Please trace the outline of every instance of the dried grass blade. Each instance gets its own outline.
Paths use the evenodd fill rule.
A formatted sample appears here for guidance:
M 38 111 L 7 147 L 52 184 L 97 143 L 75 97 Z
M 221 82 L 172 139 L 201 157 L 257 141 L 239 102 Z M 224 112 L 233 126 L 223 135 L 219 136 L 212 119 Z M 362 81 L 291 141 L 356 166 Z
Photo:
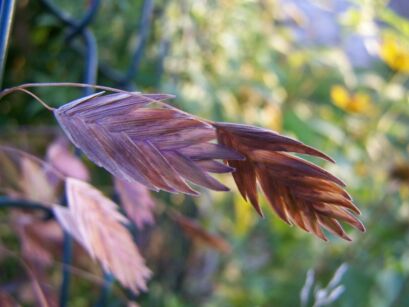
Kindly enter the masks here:
M 146 267 L 145 263 L 128 230 L 124 226 L 128 221 L 124 216 L 120 214 L 115 203 L 104 196 L 101 192 L 85 182 L 72 178 L 68 178 L 66 185 L 67 197 L 69 208 L 65 208 L 56 206 L 54 210 L 59 221 L 64 229 L 72 235 L 87 251 L 90 255 L 100 263 L 105 270 L 112 273 L 118 280 L 123 285 L 136 293 L 147 289 L 146 282 L 151 274 L 150 270 Z

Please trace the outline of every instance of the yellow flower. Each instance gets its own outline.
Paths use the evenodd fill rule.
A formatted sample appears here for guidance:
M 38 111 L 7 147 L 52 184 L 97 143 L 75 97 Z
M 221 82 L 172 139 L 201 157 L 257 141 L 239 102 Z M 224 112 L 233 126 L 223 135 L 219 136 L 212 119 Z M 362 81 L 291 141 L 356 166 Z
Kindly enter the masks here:
M 258 119 L 261 125 L 275 131 L 281 131 L 282 125 L 282 116 L 281 109 L 276 105 L 274 105 L 270 103 L 263 108 L 259 110 L 258 115 Z
M 391 68 L 399 72 L 409 73 L 409 47 L 404 45 L 398 42 L 398 40 L 389 36 L 384 38 L 380 51 L 380 55 L 384 62 Z
M 251 213 L 253 213 L 253 209 L 251 205 L 245 201 L 242 197 L 238 196 L 236 196 L 234 202 L 236 222 L 234 224 L 234 232 L 239 236 L 243 236 L 249 232 L 249 230 L 253 225 L 255 221 L 256 217 L 256 216 Z
M 331 98 L 334 104 L 345 111 L 352 113 L 365 113 L 371 109 L 371 103 L 369 95 L 362 93 L 357 93 L 351 94 L 347 89 L 340 85 L 336 85 L 331 88 Z

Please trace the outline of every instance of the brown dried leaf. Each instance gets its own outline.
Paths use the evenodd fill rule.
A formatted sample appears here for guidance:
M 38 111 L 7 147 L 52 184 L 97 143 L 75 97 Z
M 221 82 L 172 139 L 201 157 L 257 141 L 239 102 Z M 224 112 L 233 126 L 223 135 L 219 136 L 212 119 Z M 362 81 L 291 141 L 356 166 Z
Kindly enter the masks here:
M 24 197 L 34 201 L 45 203 L 55 203 L 58 199 L 57 192 L 54 186 L 50 182 L 42 166 L 30 159 L 26 157 L 22 157 L 20 163 L 21 161 L 21 179 L 20 183 L 21 187 Z
M 0 146 L 0 185 L 2 192 L 8 195 L 15 193 L 20 190 L 20 177 L 19 164 L 12 160 L 13 153 L 9 152 L 8 147 L 4 148 Z
M 28 262 L 25 262 L 24 264 L 26 271 L 30 277 L 33 291 L 39 306 L 46 307 L 54 307 L 58 306 L 57 303 L 56 296 L 51 294 L 46 288 L 45 273 L 43 270 L 35 266 Z
M 364 225 L 351 213 L 359 214 L 359 210 L 353 203 L 348 193 L 343 189 L 344 183 L 340 180 L 326 171 L 311 163 L 286 153 L 291 152 L 313 155 L 331 161 L 333 160 L 317 150 L 299 142 L 264 129 L 250 126 L 226 123 L 215 123 L 219 143 L 234 149 L 246 157 L 246 161 L 236 161 L 227 159 L 226 163 L 237 170 L 232 174 L 243 197 L 250 202 L 261 216 L 262 212 L 257 197 L 257 182 L 259 183 L 269 203 L 281 219 L 290 224 L 294 224 L 308 232 L 312 233 L 324 240 L 328 240 L 319 227 L 323 227 L 331 232 L 349 241 L 350 239 L 337 220 L 347 223 L 361 231 L 365 231 Z
M 204 229 L 198 224 L 193 220 L 186 217 L 175 211 L 170 215 L 173 220 L 178 223 L 178 224 L 187 235 L 193 239 L 219 251 L 225 253 L 229 253 L 231 250 L 231 246 L 224 239 L 219 236 L 210 233 Z
M 48 147 L 46 157 L 47 155 L 47 161 L 65 176 L 79 179 L 85 181 L 89 181 L 90 177 L 88 170 L 81 160 L 75 156 L 72 152 L 69 151 L 69 145 L 68 141 L 64 138 L 58 138 Z
M 18 197 L 47 204 L 55 203 L 58 199 L 58 189 L 62 182 L 63 176 L 49 164 L 34 156 L 14 148 L 5 146 L 0 146 L 0 189 L 6 194 L 11 197 Z
M 155 205 L 154 201 L 151 196 L 149 190 L 143 185 L 136 182 L 132 183 L 128 182 L 115 178 L 115 188 L 118 193 L 121 200 L 121 204 L 127 215 L 130 220 L 135 224 L 137 228 L 141 230 L 147 225 L 152 225 L 154 222 L 153 210 Z
M 242 159 L 241 155 L 236 152 L 221 145 L 209 143 L 216 138 L 215 130 L 213 126 L 188 114 L 163 104 L 154 108 L 152 102 L 162 101 L 172 97 L 171 95 L 125 93 L 105 95 L 99 93 L 69 103 L 57 109 L 54 113 L 58 121 L 70 140 L 98 165 L 104 167 L 116 177 L 131 182 L 138 182 L 154 190 L 164 190 L 170 192 L 179 192 L 195 195 L 199 194 L 187 184 L 186 180 L 196 184 L 216 190 L 225 191 L 229 189 L 210 176 L 207 172 L 230 172 L 230 168 L 221 168 L 219 164 L 210 163 L 215 159 Z
M 22 258 L 17 254 L 2 246 L 0 246 L 1 251 L 8 256 L 10 256 L 18 260 L 21 264 L 29 277 L 30 277 L 31 289 L 30 293 L 34 295 L 34 299 L 36 299 L 38 303 L 37 306 L 48 307 L 52 307 L 57 306 L 55 298 L 52 293 L 48 291 L 45 278 L 45 271 L 40 267 L 34 265 L 28 260 Z M 19 288 L 20 291 L 25 289 Z M 20 293 L 19 297 L 23 296 Z
M 58 248 L 62 240 L 62 231 L 58 224 L 54 221 L 43 221 L 39 220 L 32 215 L 20 212 L 14 212 L 12 220 L 12 224 L 17 233 L 21 243 L 21 253 L 24 258 L 36 264 L 46 266 L 51 264 L 54 257 L 54 253 Z
M 0 306 L 5 307 L 16 307 L 21 306 L 21 305 L 17 303 L 13 297 L 7 293 L 3 291 L 1 291 L 0 294 Z
M 68 232 L 87 250 L 91 257 L 98 260 L 101 264 L 104 270 L 111 273 L 126 287 L 135 292 L 143 291 L 147 290 L 146 281 L 151 274 L 132 239 L 131 235 L 124 225 L 129 221 L 117 210 L 116 204 L 106 197 L 98 190 L 85 182 L 72 178 L 67 178 L 66 183 L 66 190 L 69 209 L 55 205 L 54 211 L 58 220 L 64 229 Z

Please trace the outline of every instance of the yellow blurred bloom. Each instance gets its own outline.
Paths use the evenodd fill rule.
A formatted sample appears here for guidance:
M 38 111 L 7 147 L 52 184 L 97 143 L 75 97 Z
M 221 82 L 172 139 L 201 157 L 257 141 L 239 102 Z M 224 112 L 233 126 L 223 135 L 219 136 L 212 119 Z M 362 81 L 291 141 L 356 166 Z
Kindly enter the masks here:
M 281 110 L 277 105 L 269 104 L 263 108 L 259 111 L 259 121 L 261 125 L 267 128 L 271 129 L 275 131 L 281 131 L 282 125 L 282 115 Z
M 245 235 L 253 225 L 255 221 L 256 215 L 254 214 L 254 210 L 251 205 L 244 200 L 241 196 L 237 194 L 234 204 L 235 210 L 235 215 L 236 221 L 234 224 L 234 231 L 236 235 L 241 236 Z
M 367 176 L 368 174 L 368 167 L 367 163 L 359 162 L 354 166 L 354 167 L 356 174 L 362 177 Z
M 351 94 L 347 89 L 342 86 L 336 85 L 331 88 L 331 98 L 334 104 L 345 111 L 352 113 L 365 113 L 371 109 L 371 101 L 369 95 L 362 93 L 357 93 Z
M 400 72 L 409 73 L 409 48 L 398 42 L 396 38 L 390 37 L 385 37 L 382 43 L 380 51 L 380 55 L 387 65 L 393 69 Z

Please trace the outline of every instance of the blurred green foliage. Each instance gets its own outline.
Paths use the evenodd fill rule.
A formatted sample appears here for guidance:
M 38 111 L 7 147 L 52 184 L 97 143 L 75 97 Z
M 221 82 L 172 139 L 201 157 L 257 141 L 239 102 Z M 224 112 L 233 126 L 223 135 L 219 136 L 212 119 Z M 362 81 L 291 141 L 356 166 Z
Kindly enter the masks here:
M 173 103 L 184 110 L 210 119 L 254 124 L 279 131 L 320 149 L 334 158 L 338 164 L 324 166 L 347 183 L 349 192 L 362 211 L 362 218 L 367 228 L 365 235 L 349 229 L 354 241 L 350 243 L 331 237 L 331 242 L 327 243 L 281 222 L 264 203 L 265 219 L 259 219 L 250 206 L 241 199 L 231 180 L 221 176 L 234 191 L 226 194 L 203 191 L 202 197 L 194 199 L 178 195 L 154 195 L 167 205 L 194 217 L 209 231 L 220 233 L 233 247 L 232 253 L 225 255 L 192 244 L 163 216 L 158 216 L 156 227 L 147 233 L 141 248 L 155 276 L 149 285 L 149 291 L 136 299 L 143 306 L 294 306 L 300 305 L 300 295 L 308 269 L 313 269 L 321 286 L 326 284 L 340 264 L 347 263 L 349 267 L 341 282 L 346 289 L 333 306 L 409 306 L 409 68 L 409 21 L 388 9 L 385 1 L 356 1 L 346 10 L 336 16 L 342 35 L 371 34 L 366 43 L 371 52 L 371 63 L 363 68 L 352 65 L 343 47 L 338 44 L 303 44 L 294 35 L 294 26 L 302 28 L 306 22 L 298 9 L 272 0 L 184 1 L 156 1 L 149 39 L 140 69 L 132 82 L 138 90 L 170 92 L 178 97 Z M 19 1 L 17 9 L 5 77 L 5 87 L 27 82 L 81 82 L 84 67 L 83 56 L 65 43 L 66 28 L 36 1 Z M 135 42 L 142 1 L 103 1 L 95 20 L 90 27 L 97 38 L 100 63 L 123 71 L 127 69 Z M 22 94 L 16 94 L 1 101 L 0 120 L 2 140 L 24 146 L 38 138 L 40 147 L 52 139 L 49 135 L 33 136 L 26 131 L 21 137 L 9 137 L 19 127 L 56 125 L 52 115 Z M 76 89 L 42 89 L 36 92 L 52 106 L 59 106 L 82 94 Z M 75 16 L 81 16 L 86 8 L 86 1 L 61 1 L 54 1 L 65 11 Z M 81 283 L 74 283 L 72 306 L 84 306 L 84 296 L 93 294 Z M 101 71 L 98 80 L 99 85 L 119 86 Z M 107 175 L 100 170 L 95 172 L 95 182 L 107 184 Z M 1 232 L 2 241 L 10 234 Z M 0 268 L 11 265 L 2 261 Z M 112 297 L 112 307 L 119 303 Z M 81 47 L 80 41 L 76 40 L 73 45 Z

